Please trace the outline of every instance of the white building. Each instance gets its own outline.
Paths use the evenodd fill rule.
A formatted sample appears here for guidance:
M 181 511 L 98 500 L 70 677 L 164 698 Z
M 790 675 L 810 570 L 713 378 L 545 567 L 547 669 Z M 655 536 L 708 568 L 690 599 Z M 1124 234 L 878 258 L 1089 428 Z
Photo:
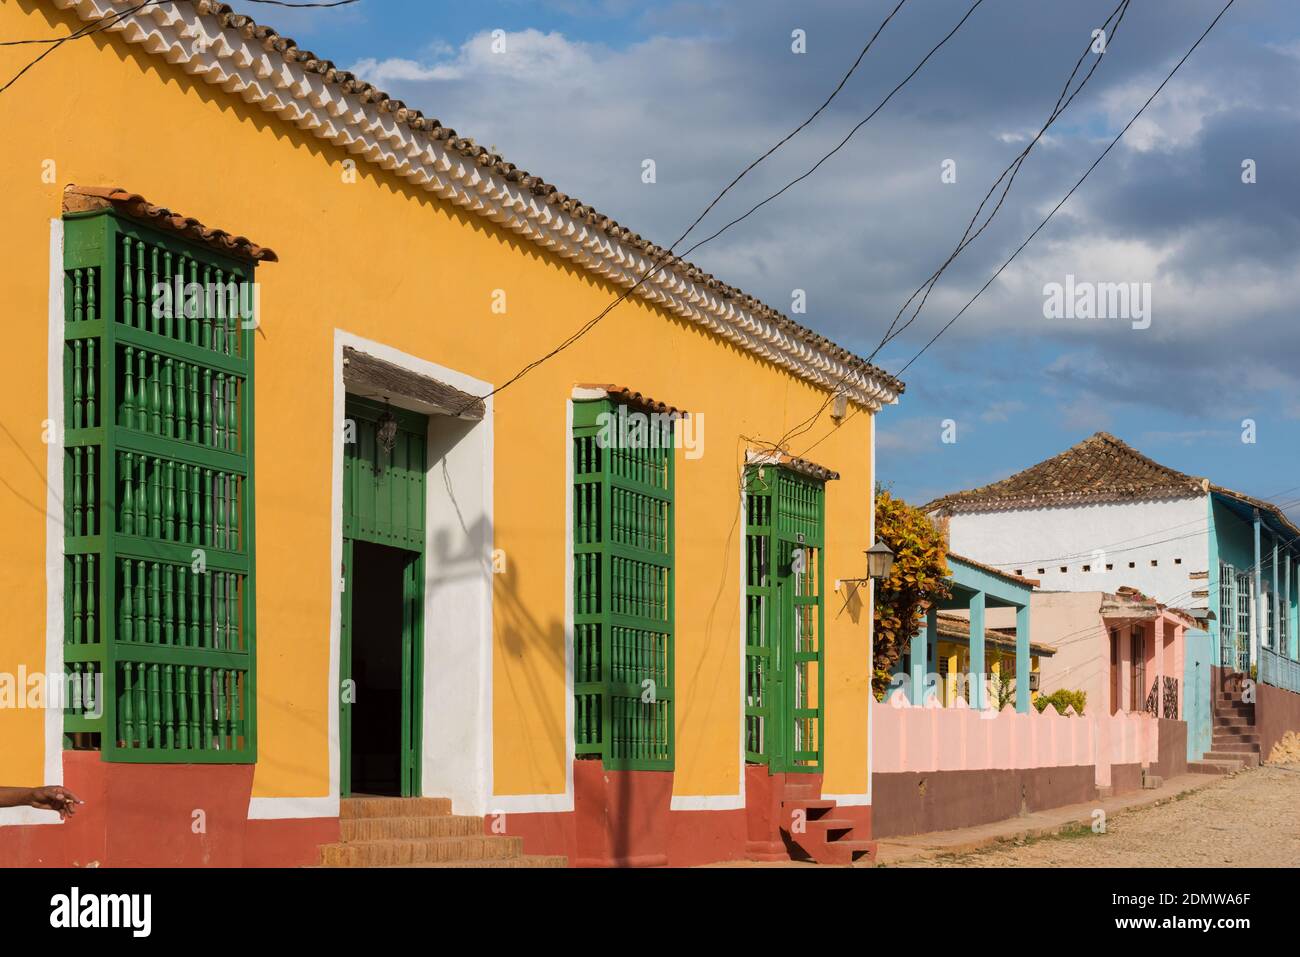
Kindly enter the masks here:
M 1261 645 L 1295 661 L 1300 574 L 1297 564 L 1299 530 L 1276 504 L 1253 498 L 1159 464 L 1110 434 L 1099 432 L 1061 453 L 992 484 L 943 496 L 922 508 L 947 531 L 950 549 L 998 569 L 1036 581 L 1043 591 L 1116 592 L 1127 586 L 1169 607 L 1192 610 L 1220 638 L 1216 664 L 1244 670 Z

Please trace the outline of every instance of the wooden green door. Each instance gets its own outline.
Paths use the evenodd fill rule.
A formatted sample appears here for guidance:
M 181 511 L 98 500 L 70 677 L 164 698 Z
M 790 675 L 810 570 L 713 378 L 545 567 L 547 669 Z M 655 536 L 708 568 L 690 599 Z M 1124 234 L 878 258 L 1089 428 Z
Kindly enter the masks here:
M 820 482 L 775 466 L 748 470 L 746 492 L 747 621 L 745 729 L 747 760 L 767 764 L 772 772 L 821 772 L 823 764 L 824 682 L 822 573 L 823 569 L 824 487 Z
M 354 681 L 354 647 L 360 623 L 355 620 L 354 590 L 359 541 L 399 549 L 403 559 L 401 567 L 401 725 L 392 730 L 400 739 L 400 795 L 419 796 L 421 788 L 422 702 L 426 442 L 427 420 L 426 416 L 348 395 L 346 404 L 342 589 L 340 643 L 340 793 L 346 797 L 352 790 L 353 707 L 358 703 Z
M 341 581 L 340 647 L 339 732 L 340 764 L 340 795 L 346 797 L 352 793 L 352 707 L 356 699 L 352 663 L 352 612 L 354 539 L 343 538 L 343 563 Z
M 411 552 L 408 556 L 403 572 L 402 667 L 401 786 L 402 796 L 417 796 L 421 793 L 420 770 L 420 750 L 422 738 L 422 702 L 423 632 L 423 580 L 424 559 L 422 554 Z

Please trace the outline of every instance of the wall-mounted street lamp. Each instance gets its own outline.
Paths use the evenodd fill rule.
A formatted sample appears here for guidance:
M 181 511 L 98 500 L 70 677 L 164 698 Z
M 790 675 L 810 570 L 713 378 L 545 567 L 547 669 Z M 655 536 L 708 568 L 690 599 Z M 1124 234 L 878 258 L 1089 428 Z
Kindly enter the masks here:
M 874 579 L 881 580 L 888 577 L 892 569 L 895 559 L 895 555 L 889 547 L 879 539 L 874 546 L 864 551 L 867 561 L 867 577 L 856 579 L 840 579 L 835 584 L 835 588 L 838 592 L 841 585 L 858 585 Z
M 865 552 L 868 566 L 868 577 L 872 579 L 883 579 L 888 577 L 891 572 L 895 559 L 895 555 L 892 551 L 882 540 L 878 540 L 872 547 Z

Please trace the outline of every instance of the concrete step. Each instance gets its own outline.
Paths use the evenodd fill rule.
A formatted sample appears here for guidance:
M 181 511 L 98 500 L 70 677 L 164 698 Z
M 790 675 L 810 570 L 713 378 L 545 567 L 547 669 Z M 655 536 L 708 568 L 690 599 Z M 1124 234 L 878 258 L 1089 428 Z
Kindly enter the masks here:
M 1217 725 L 1212 728 L 1212 733 L 1217 735 L 1220 734 L 1227 736 L 1257 735 L 1257 729 L 1254 725 L 1245 724 L 1241 725 Z
M 1213 720 L 1214 727 L 1233 728 L 1254 728 L 1254 721 L 1249 718 L 1240 716 L 1216 716 Z
M 397 797 L 372 797 L 361 796 L 341 799 L 340 804 L 340 819 L 377 817 L 388 818 L 394 817 L 451 815 L 451 799 L 438 797 L 403 798 Z
M 808 833 L 820 832 L 826 842 L 832 842 L 846 833 L 853 830 L 855 824 L 850 820 L 826 817 L 807 821 L 806 825 Z
M 782 808 L 788 821 L 793 813 L 800 810 L 804 811 L 804 819 L 809 823 L 826 818 L 836 807 L 836 802 L 824 800 L 791 799 L 787 797 L 782 800 Z
M 1220 742 L 1227 743 L 1247 744 L 1258 747 L 1259 737 L 1256 732 L 1245 732 L 1227 733 L 1216 730 L 1211 737 L 1216 747 Z
M 1224 775 L 1233 773 L 1242 769 L 1243 763 L 1238 760 L 1208 760 L 1204 759 L 1200 761 L 1188 761 L 1187 768 L 1189 773 Z
M 1254 704 L 1232 703 L 1225 703 L 1222 702 L 1214 704 L 1213 713 L 1216 717 L 1239 717 L 1248 719 L 1253 719 L 1254 713 Z
M 508 836 L 478 836 L 362 841 L 321 845 L 320 864 L 331 867 L 366 867 L 390 865 L 436 864 L 522 858 L 523 838 Z
M 1215 736 L 1212 742 L 1211 753 L 1245 753 L 1260 754 L 1260 748 L 1258 743 L 1244 742 L 1232 740 L 1222 740 Z
M 429 816 L 377 817 L 344 818 L 340 820 L 341 838 L 342 842 L 470 836 L 484 835 L 484 822 L 482 817 L 446 814 Z
M 1158 789 L 1163 783 L 1162 777 L 1158 775 L 1150 774 L 1144 772 L 1141 779 L 1141 787 L 1144 789 Z
M 1244 752 L 1230 752 L 1212 751 L 1205 754 L 1203 760 L 1216 761 L 1236 761 L 1247 767 L 1258 767 L 1260 763 L 1260 757 L 1258 753 Z
M 843 839 L 823 844 L 819 850 L 820 854 L 813 859 L 822 864 L 846 866 L 858 861 L 867 860 L 874 860 L 877 853 L 878 842 Z

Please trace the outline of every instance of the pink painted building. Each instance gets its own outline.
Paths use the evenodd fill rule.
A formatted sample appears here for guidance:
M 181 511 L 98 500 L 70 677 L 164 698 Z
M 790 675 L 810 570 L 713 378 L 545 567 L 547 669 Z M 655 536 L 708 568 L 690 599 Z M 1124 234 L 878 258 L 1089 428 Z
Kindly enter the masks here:
M 1101 714 L 1149 712 L 1168 719 L 1184 719 L 1184 691 L 1183 684 L 1186 632 L 1197 624 L 1186 612 L 1169 607 L 1130 588 L 1121 588 L 1116 592 L 1034 592 L 1030 603 L 1035 637 L 1055 647 L 1056 654 L 1041 663 L 1040 692 L 1048 694 L 1059 688 L 1086 692 L 1088 712 Z

